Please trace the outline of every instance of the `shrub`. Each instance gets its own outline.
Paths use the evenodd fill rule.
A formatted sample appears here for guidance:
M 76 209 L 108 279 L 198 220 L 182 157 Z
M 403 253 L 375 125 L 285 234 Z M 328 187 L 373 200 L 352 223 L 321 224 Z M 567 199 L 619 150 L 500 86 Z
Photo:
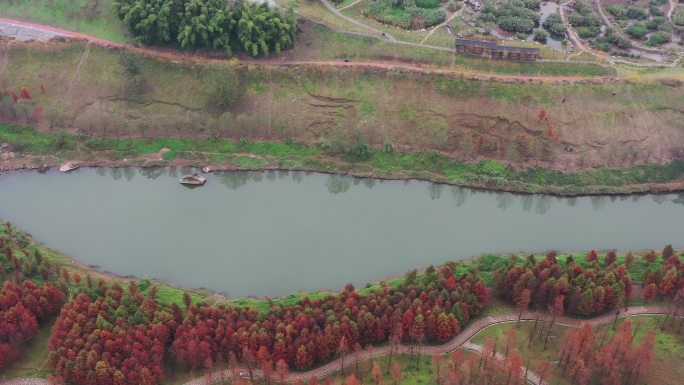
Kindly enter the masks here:
M 207 67 L 206 72 L 206 78 L 210 83 L 207 94 L 206 105 L 211 109 L 217 111 L 222 111 L 235 105 L 241 97 L 243 89 L 240 71 L 236 69 L 233 64 L 226 66 L 220 66 L 218 65 Z
M 643 23 L 636 23 L 632 25 L 625 31 L 631 36 L 639 39 L 643 39 L 646 34 L 647 34 L 648 30 L 645 24 Z
M 354 147 L 349 151 L 349 155 L 358 160 L 365 161 L 371 159 L 372 155 L 373 155 L 372 150 L 367 143 L 362 141 L 358 141 Z
M 610 44 L 606 39 L 602 38 L 597 38 L 592 45 L 593 48 L 606 52 L 610 52 Z
M 444 11 L 440 9 L 428 9 L 423 11 L 422 17 L 424 18 L 425 27 L 430 27 L 442 23 L 446 18 Z
M 415 5 L 420 8 L 425 8 L 430 9 L 437 8 L 441 5 L 441 0 L 415 0 Z
M 575 10 L 571 14 L 569 17 L 569 22 L 572 26 L 577 27 L 592 27 L 597 27 L 601 25 L 599 17 L 595 14 L 591 6 L 585 0 L 579 0 L 575 6 Z
M 671 36 L 669 33 L 663 32 L 654 32 L 649 38 L 646 44 L 649 46 L 658 46 L 666 43 L 670 41 Z
M 566 27 L 560 15 L 555 13 L 548 16 L 546 20 L 544 21 L 543 26 L 546 29 L 551 33 L 555 35 L 564 35 L 566 31 Z
M 651 5 L 649 8 L 649 13 L 653 16 L 663 16 L 664 14 L 662 10 L 658 7 L 654 5 Z
M 626 5 L 622 4 L 611 4 L 607 6 L 606 5 L 605 10 L 612 15 L 617 19 L 627 19 L 628 17 L 628 10 Z
M 596 26 L 591 26 L 593 27 L 580 27 L 576 29 L 577 33 L 580 38 L 587 38 L 596 37 L 600 33 L 600 29 Z
M 498 26 L 507 31 L 512 32 L 530 33 L 539 22 L 539 15 L 535 12 L 527 9 L 522 1 L 514 1 L 500 5 L 495 11 L 496 21 Z
M 454 12 L 462 8 L 462 4 L 456 2 L 452 0 L 447 4 L 447 9 L 452 12 Z
M 645 10 L 639 7 L 629 7 L 627 10 L 627 15 L 629 19 L 636 19 L 640 20 L 645 19 L 647 18 L 647 14 Z
M 624 49 L 631 48 L 632 44 L 630 40 L 619 34 L 618 32 L 611 28 L 608 28 L 604 34 L 607 41 L 619 47 Z
M 678 7 L 672 16 L 672 20 L 676 25 L 680 26 L 684 26 L 684 7 Z
M 549 36 L 548 32 L 542 29 L 536 29 L 534 32 L 534 40 L 539 42 L 543 44 L 545 44 Z
M 534 10 L 538 10 L 540 8 L 541 0 L 523 0 L 523 2 L 526 8 Z
M 651 20 L 646 23 L 647 28 L 651 30 L 656 30 L 662 25 L 667 23 L 667 19 L 663 17 L 653 17 Z

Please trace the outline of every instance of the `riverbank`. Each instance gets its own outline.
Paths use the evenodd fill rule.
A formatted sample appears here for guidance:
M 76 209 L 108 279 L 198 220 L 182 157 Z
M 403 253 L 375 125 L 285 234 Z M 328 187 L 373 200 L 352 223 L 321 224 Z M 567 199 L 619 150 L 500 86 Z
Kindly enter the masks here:
M 394 353 L 437 355 L 445 354 L 461 346 L 483 329 L 502 322 L 515 322 L 519 315 L 508 304 L 499 308 L 497 303 L 493 303 L 487 311 L 472 320 L 456 337 L 444 344 L 400 345 Z M 0 237 L 10 237 L 12 241 L 11 246 L 18 258 L 24 258 L 38 248 L 50 262 L 67 269 L 73 277 L 75 272 L 87 274 L 96 279 L 100 276 L 96 272 L 81 270 L 84 265 L 72 265 L 74 261 L 62 255 L 55 259 L 55 252 L 32 240 L 30 236 L 12 227 L 10 236 L 7 227 L 3 225 L 0 229 Z M 510 256 L 500 255 L 487 255 L 454 265 L 454 272 L 457 276 L 469 271 L 478 271 L 483 280 L 491 287 L 491 272 L 510 264 Z M 39 374 L 44 377 L 50 374 L 39 361 L 47 358 L 38 354 L 41 346 L 45 346 L 49 328 L 43 328 L 40 336 L 30 350 L 40 357 L 27 357 L 33 366 L 27 369 L 35 370 L 39 366 L 37 371 L 31 372 L 24 370 L 21 361 L 9 369 L 13 377 Z M 171 373 L 166 384 L 208 384 L 231 371 L 220 372 L 222 364 L 208 370 L 214 372 L 211 381 L 192 371 L 181 370 Z M 650 262 L 646 259 L 638 256 L 630 263 L 626 263 L 626 256 L 620 253 L 615 260 L 619 264 L 626 264 L 630 277 L 637 280 L 643 276 L 644 269 L 659 268 L 661 261 L 657 258 Z M 643 303 L 641 290 L 635 290 L 636 300 L 630 301 L 630 308 L 620 312 L 621 317 L 640 314 L 669 313 L 671 308 L 654 306 L 640 307 Z M 294 371 L 291 375 L 293 379 L 333 376 L 340 366 L 340 358 L 308 371 Z M 583 319 L 568 317 L 561 317 L 557 319 L 560 323 L 575 327 L 583 322 L 590 322 L 596 325 L 601 325 L 612 321 L 616 318 L 611 312 L 595 318 Z M 343 359 L 349 362 L 355 362 L 358 354 L 359 361 L 382 357 L 388 353 L 389 346 L 383 345 L 369 351 L 358 351 Z M 561 267 L 567 264 L 570 257 L 581 266 L 590 266 L 594 262 L 588 262 L 584 253 L 563 253 L 557 257 Z M 376 283 L 358 291 L 361 296 L 381 289 L 386 286 L 394 286 L 402 284 L 404 277 Z M 281 299 L 263 299 L 264 305 L 269 306 L 263 311 L 268 311 L 272 305 L 290 306 L 307 296 L 312 300 L 318 297 L 302 293 L 299 297 L 288 304 L 281 302 Z M 181 301 L 165 302 L 163 292 L 159 289 L 167 285 L 156 282 L 157 286 L 156 301 L 167 306 L 171 303 L 181 304 Z M 117 282 L 125 288 L 129 285 L 128 280 L 113 276 L 103 276 L 111 283 Z M 137 288 L 145 294 L 149 294 L 151 286 L 143 280 L 137 280 Z M 605 265 L 606 253 L 599 253 L 597 257 L 599 265 Z M 532 320 L 537 318 L 534 312 L 524 314 L 523 319 Z M 520 265 L 526 263 L 527 259 L 523 254 L 514 262 Z M 243 306 L 235 302 L 228 302 L 230 306 Z M 540 318 L 548 321 L 551 316 L 547 314 Z M 538 254 L 535 259 L 539 261 L 544 257 Z M 208 373 L 200 369 L 199 373 Z M 194 376 L 196 380 L 188 382 Z M 209 303 L 217 303 L 210 299 Z
M 564 196 L 603 194 L 657 193 L 684 191 L 684 161 L 674 161 L 664 164 L 637 165 L 625 168 L 609 168 L 572 172 L 564 172 L 538 167 L 514 168 L 497 161 L 484 159 L 474 163 L 463 163 L 439 152 L 402 152 L 390 148 L 376 149 L 359 142 L 356 146 L 342 146 L 334 151 L 339 155 L 331 155 L 329 144 L 321 143 L 315 146 L 291 141 L 234 141 L 215 138 L 202 140 L 194 139 L 114 139 L 96 138 L 84 135 L 41 133 L 32 128 L 13 125 L 0 125 L 0 142 L 5 144 L 1 154 L 0 171 L 33 169 L 44 170 L 69 162 L 82 167 L 208 167 L 211 171 L 264 170 L 311 171 L 371 178 L 404 180 L 415 179 L 438 183 L 491 190 L 524 193 L 540 193 Z
M 184 293 L 190 295 L 193 303 L 204 302 L 214 304 L 223 304 L 240 307 L 245 306 L 254 308 L 266 313 L 273 305 L 286 306 L 294 305 L 306 297 L 314 300 L 337 294 L 341 288 L 330 287 L 329 290 L 313 291 L 298 291 L 280 297 L 274 296 L 257 297 L 249 296 L 230 298 L 223 294 L 207 289 L 196 289 L 180 286 L 176 284 L 153 278 L 137 277 L 133 275 L 119 275 L 106 271 L 102 271 L 99 266 L 90 265 L 66 255 L 35 240 L 31 234 L 3 221 L 0 230 L 0 237 L 13 239 L 12 245 L 22 245 L 13 249 L 17 258 L 24 258 L 37 251 L 54 266 L 66 269 L 71 273 L 77 273 L 84 277 L 90 276 L 95 281 L 100 279 L 126 287 L 132 282 L 137 282 L 138 288 L 147 295 L 154 285 L 157 289 L 156 299 L 162 304 L 167 305 L 175 304 L 182 305 Z M 521 264 L 531 256 L 538 260 L 544 259 L 544 253 L 512 253 L 510 254 L 484 254 L 455 262 L 455 274 L 459 275 L 472 271 L 477 271 L 483 282 L 491 288 L 493 284 L 493 272 L 509 264 L 512 256 L 517 256 L 517 263 Z M 650 261 L 640 257 L 634 262 L 626 264 L 627 252 L 621 252 L 616 255 L 616 263 L 627 265 L 627 271 L 634 285 L 641 283 L 644 271 L 656 269 L 662 264 L 659 260 Z M 363 295 L 380 290 L 384 287 L 395 288 L 405 281 L 405 275 L 395 275 L 377 279 L 358 289 L 359 294 Z M 569 258 L 584 267 L 589 265 L 585 252 L 558 252 L 557 259 L 563 266 Z M 605 263 L 607 251 L 598 251 L 596 260 L 601 264 Z M 684 249 L 675 249 L 675 253 L 684 261 Z M 640 250 L 635 255 L 647 255 L 652 250 Z M 640 298 L 635 304 L 642 303 Z
M 275 64 L 164 58 L 76 41 L 59 43 L 8 44 L 2 55 L 4 70 L 0 121 L 29 126 L 59 139 L 52 148 L 37 146 L 46 164 L 55 165 L 70 159 L 103 166 L 208 165 L 245 169 L 295 169 L 400 179 L 413 178 L 454 184 L 513 191 L 565 194 L 670 191 L 682 189 L 677 176 L 650 175 L 662 169 L 636 169 L 631 177 L 611 169 L 627 169 L 639 165 L 661 164 L 684 159 L 683 147 L 681 83 L 663 80 L 605 83 L 583 78 L 578 82 L 560 79 L 480 79 L 467 73 L 437 71 L 426 67 L 419 71 L 385 63 L 308 62 Z M 473 166 L 486 159 L 494 160 L 484 171 Z M 82 139 L 79 148 L 69 148 L 71 136 Z M 298 144 L 275 154 L 270 149 L 288 144 Z M 162 156 L 157 153 L 164 147 L 172 150 Z M 249 148 L 254 142 L 268 149 Z M 15 154 L 31 152 L 13 148 Z M 510 170 L 501 170 L 500 165 L 511 165 Z

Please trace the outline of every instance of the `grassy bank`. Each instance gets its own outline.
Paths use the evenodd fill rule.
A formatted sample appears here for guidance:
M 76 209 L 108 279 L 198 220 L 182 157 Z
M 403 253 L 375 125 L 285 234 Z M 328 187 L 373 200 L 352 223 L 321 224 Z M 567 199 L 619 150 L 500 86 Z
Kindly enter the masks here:
M 0 125 L 0 142 L 7 143 L 15 154 L 14 167 L 21 168 L 26 164 L 36 168 L 45 165 L 56 166 L 68 160 L 76 161 L 83 165 L 102 166 L 209 166 L 215 170 L 261 170 L 265 169 L 306 170 L 393 179 L 415 178 L 457 185 L 523 192 L 568 195 L 595 193 L 626 193 L 638 191 L 681 189 L 684 178 L 684 161 L 675 161 L 662 165 L 642 165 L 619 169 L 603 169 L 568 173 L 540 168 L 517 170 L 493 160 L 486 160 L 476 163 L 461 163 L 445 155 L 433 152 L 404 152 L 370 148 L 360 144 L 333 156 L 324 145 L 309 145 L 296 142 L 250 141 L 244 140 L 237 142 L 219 139 L 110 139 L 64 133 L 41 133 L 30 127 L 11 125 Z
M 0 90 L 0 121 L 37 127 L 40 132 L 56 133 L 67 132 L 90 137 L 89 148 L 97 150 L 102 140 L 135 140 L 107 144 L 115 157 L 155 150 L 143 144 L 150 141 L 173 149 L 166 159 L 190 157 L 200 162 L 224 163 L 226 156 L 242 149 L 224 148 L 227 142 L 299 142 L 294 155 L 306 147 L 306 163 L 286 164 L 282 167 L 346 172 L 350 165 L 310 159 L 316 149 L 330 158 L 340 157 L 358 142 L 367 142 L 374 150 L 372 161 L 352 166 L 356 172 L 386 177 L 412 177 L 488 187 L 506 182 L 500 188 L 528 191 L 545 191 L 533 185 L 559 185 L 553 191 L 568 189 L 567 193 L 636 191 L 642 188 L 614 188 L 622 184 L 662 183 L 673 176 L 638 174 L 655 170 L 644 168 L 621 180 L 624 173 L 611 171 L 581 174 L 585 180 L 567 180 L 568 175 L 553 171 L 483 175 L 484 180 L 473 180 L 472 166 L 454 167 L 450 159 L 466 164 L 489 158 L 518 169 L 542 168 L 558 170 L 625 169 L 635 165 L 682 159 L 684 95 L 678 85 L 632 83 L 600 83 L 596 84 L 486 81 L 452 74 L 431 74 L 405 70 L 374 68 L 347 68 L 311 65 L 290 67 L 247 65 L 230 62 L 169 61 L 138 54 L 75 42 L 51 45 L 10 45 Z M 235 162 L 245 168 L 274 167 L 267 159 L 241 158 Z M 12 94 L 19 95 L 24 88 L 31 98 L 13 101 Z M 602 182 L 608 188 L 585 189 Z M 203 156 L 181 152 L 206 152 Z M 228 140 L 210 143 L 209 138 Z

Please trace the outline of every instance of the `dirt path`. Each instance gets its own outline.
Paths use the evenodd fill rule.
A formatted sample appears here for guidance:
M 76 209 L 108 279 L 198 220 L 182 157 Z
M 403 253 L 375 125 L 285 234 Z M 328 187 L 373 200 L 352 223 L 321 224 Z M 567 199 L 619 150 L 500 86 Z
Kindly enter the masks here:
M 525 380 L 527 383 L 531 383 L 533 385 L 548 385 L 547 381 L 542 380 L 539 375 L 529 370 L 526 371 L 524 365 L 521 372 L 521 378 Z M 465 349 L 473 351 L 481 355 L 484 349 L 483 346 L 475 344 L 470 342 L 465 342 L 462 347 Z M 495 359 L 498 361 L 500 366 L 504 366 L 504 361 L 505 357 L 500 353 L 496 353 Z
M 323 5 L 329 10 L 337 16 L 343 19 L 348 22 L 357 25 L 374 32 L 378 34 L 377 35 L 386 37 L 388 41 L 393 42 L 397 42 L 396 38 L 390 34 L 383 31 L 367 25 L 356 20 L 343 14 L 340 9 L 338 9 L 327 0 L 320 0 Z
M 614 82 L 618 78 L 608 77 L 557 76 L 510 75 L 490 74 L 479 74 L 472 72 L 435 68 L 430 66 L 412 65 L 404 63 L 382 62 L 350 62 L 330 60 L 324 61 L 312 61 L 280 60 L 271 58 L 251 59 L 240 61 L 241 63 L 268 66 L 284 66 L 307 65 L 368 68 L 374 68 L 390 70 L 405 70 L 425 73 L 462 75 L 483 80 L 559 82 L 586 82 L 599 83 Z M 52 31 L 63 36 L 76 38 L 107 47 L 117 47 L 169 60 L 194 60 L 204 62 L 218 62 L 225 61 L 225 59 L 215 58 L 179 51 L 123 44 L 97 38 L 91 36 L 39 25 L 13 20 L 0 18 L 0 23 L 12 23 L 18 25 L 24 25 L 31 28 L 43 28 L 47 31 Z M 433 47 L 416 43 L 396 41 L 397 44 L 403 44 L 421 47 Z M 442 47 L 433 48 L 449 51 L 456 51 L 452 49 Z
M 358 3 L 362 1 L 363 0 L 356 0 L 350 4 L 347 5 L 337 10 L 342 11 L 348 8 L 350 8 L 357 4 Z
M 81 69 L 83 65 L 86 61 L 88 57 L 90 52 L 91 43 L 89 40 L 86 44 L 85 49 L 70 80 L 66 91 L 63 96 L 62 101 L 62 107 L 65 102 L 67 97 L 73 88 L 73 84 Z
M 430 31 L 420 43 L 420 44 L 424 44 L 434 33 L 439 29 L 449 24 L 448 23 L 456 17 L 458 16 L 464 11 L 465 7 L 462 7 L 443 22 L 436 26 L 431 29 Z
M 670 22 L 672 22 L 672 15 L 675 9 L 676 9 L 676 5 L 673 0 L 668 0 L 669 6 L 670 6 L 667 15 L 667 17 Z
M 602 57 L 605 57 L 605 55 L 599 53 L 588 47 L 584 45 L 582 41 L 569 23 L 564 9 L 576 0 L 568 0 L 561 4 L 559 8 L 561 17 L 566 26 L 569 38 L 572 42 L 580 51 L 572 54 L 568 57 L 570 57 L 581 54 L 583 52 L 591 54 Z
M 394 350 L 393 354 L 406 354 L 410 353 L 435 356 L 447 354 L 460 347 L 476 351 L 481 348 L 477 345 L 467 342 L 472 338 L 486 328 L 502 323 L 517 322 L 518 314 L 501 315 L 484 317 L 471 324 L 451 340 L 442 345 L 422 346 L 411 346 L 402 344 Z M 556 323 L 564 326 L 577 328 L 586 322 L 596 327 L 608 324 L 620 318 L 641 315 L 660 315 L 671 314 L 671 309 L 663 306 L 637 306 L 620 310 L 618 315 L 612 312 L 586 320 L 563 316 L 556 318 Z M 306 383 L 310 378 L 315 377 L 320 379 L 328 376 L 339 370 L 343 362 L 342 358 L 338 358 L 320 367 L 304 372 L 289 373 L 285 382 L 291 383 L 300 380 Z M 222 370 L 197 378 L 186 383 L 183 385 L 209 385 L 230 379 L 236 376 L 243 378 L 248 378 L 248 371 L 242 367 L 235 370 Z M 364 361 L 389 355 L 390 351 L 390 346 L 377 347 L 370 351 L 362 351 L 349 354 L 344 357 L 345 362 Z M 11 380 L 0 384 L 1 385 L 49 385 L 48 380 L 27 378 Z M 550 321 L 551 314 L 532 312 L 524 312 L 521 320 L 531 321 L 539 317 L 540 320 Z M 263 375 L 259 369 L 253 371 L 254 378 L 261 378 Z M 528 380 L 536 385 L 540 385 L 537 377 L 537 382 L 534 382 L 534 376 L 528 373 Z M 542 385 L 547 383 L 542 381 Z
M 4 48 L 0 47 L 0 75 L 2 75 L 7 67 L 9 63 L 9 51 L 10 51 L 9 47 L 5 46 Z
M 468 76 L 473 79 L 514 81 L 529 82 L 535 81 L 542 82 L 560 82 L 575 83 L 579 82 L 590 83 L 606 83 L 619 81 L 619 79 L 614 77 L 594 77 L 572 76 L 541 76 L 519 75 L 508 75 L 494 74 L 480 75 L 464 71 L 436 68 L 428 66 L 412 65 L 403 63 L 385 62 L 351 62 L 328 60 L 330 61 L 301 61 L 265 62 L 257 60 L 252 61 L 248 60 L 240 63 L 247 64 L 286 66 L 309 65 L 316 65 L 342 67 L 373 68 L 391 70 L 405 70 L 430 74 L 451 74 Z

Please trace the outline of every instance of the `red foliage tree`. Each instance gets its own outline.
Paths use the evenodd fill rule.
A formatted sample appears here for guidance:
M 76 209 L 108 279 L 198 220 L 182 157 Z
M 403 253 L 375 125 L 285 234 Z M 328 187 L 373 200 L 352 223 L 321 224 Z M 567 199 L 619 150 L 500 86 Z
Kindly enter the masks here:
M 542 107 L 538 112 L 538 113 L 537 117 L 539 121 L 540 121 L 544 120 L 547 116 L 547 112 L 546 112 L 545 108 Z
M 20 95 L 22 99 L 29 100 L 32 98 L 30 93 L 26 87 L 22 87 L 20 91 Z

